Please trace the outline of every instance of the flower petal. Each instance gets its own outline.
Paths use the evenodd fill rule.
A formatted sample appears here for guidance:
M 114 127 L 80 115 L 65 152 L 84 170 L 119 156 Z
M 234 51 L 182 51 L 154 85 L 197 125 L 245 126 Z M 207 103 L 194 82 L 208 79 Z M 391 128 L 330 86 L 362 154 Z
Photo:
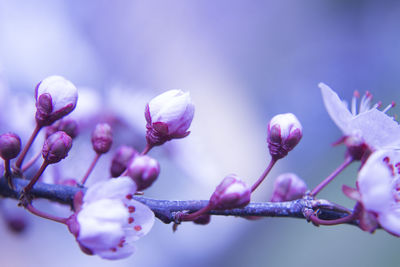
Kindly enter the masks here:
M 117 178 L 111 179 L 103 182 L 99 182 L 89 187 L 85 195 L 83 200 L 85 204 L 96 201 L 100 199 L 108 198 L 109 199 L 123 199 L 126 195 L 131 194 L 136 192 L 136 185 L 131 178 L 127 177 L 119 177 Z
M 319 83 L 318 87 L 320 87 L 324 103 L 328 113 L 337 126 L 346 134 L 350 134 L 349 131 L 349 125 L 348 125 L 351 120 L 353 116 L 339 97 L 330 87 L 323 83 Z

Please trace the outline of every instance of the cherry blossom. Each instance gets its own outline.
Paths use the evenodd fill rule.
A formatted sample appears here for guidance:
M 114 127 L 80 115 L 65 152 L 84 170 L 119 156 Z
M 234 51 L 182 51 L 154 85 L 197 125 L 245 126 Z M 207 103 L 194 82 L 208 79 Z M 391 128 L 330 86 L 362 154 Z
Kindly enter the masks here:
M 395 105 L 393 103 L 383 110 L 378 110 L 379 104 L 371 105 L 372 95 L 368 92 L 361 98 L 359 107 L 357 113 L 357 99 L 360 95 L 356 92 L 352 100 L 351 111 L 349 110 L 347 106 L 331 88 L 324 83 L 320 83 L 319 86 L 321 90 L 324 103 L 329 115 L 335 123 L 341 130 L 346 137 L 352 136 L 366 143 L 370 149 L 374 150 L 382 148 L 400 147 L 400 126 L 394 119 L 386 114 L 389 109 Z
M 145 205 L 132 199 L 132 194 L 136 192 L 136 184 L 128 177 L 121 177 L 103 182 L 99 182 L 90 187 L 81 200 L 79 194 L 75 200 L 75 208 L 78 212 L 71 216 L 68 222 L 68 226 L 70 230 L 75 236 L 83 252 L 90 254 L 96 254 L 105 259 L 119 259 L 127 257 L 134 253 L 135 249 L 134 242 L 149 232 L 154 223 L 154 213 Z

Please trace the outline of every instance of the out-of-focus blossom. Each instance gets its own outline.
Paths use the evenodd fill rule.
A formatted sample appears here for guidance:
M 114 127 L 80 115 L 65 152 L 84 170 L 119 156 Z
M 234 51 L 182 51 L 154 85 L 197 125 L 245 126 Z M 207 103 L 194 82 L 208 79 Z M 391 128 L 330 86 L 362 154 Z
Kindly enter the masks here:
M 58 162 L 65 158 L 68 154 L 68 153 L 72 146 L 72 141 L 71 137 L 64 132 L 62 131 L 58 131 L 47 138 L 43 146 L 42 153 L 43 157 L 47 163 L 53 164 Z
M 302 137 L 302 127 L 300 123 L 294 114 L 290 113 L 275 115 L 270 121 L 268 125 L 268 135 L 267 140 L 270 154 L 273 158 L 278 159 L 285 157 L 299 142 Z
M 321 89 L 323 100 L 328 113 L 334 122 L 342 131 L 346 139 L 352 137 L 350 144 L 354 144 L 354 140 L 358 143 L 365 143 L 371 150 L 375 150 L 385 148 L 400 148 L 400 126 L 394 119 L 386 114 L 387 110 L 394 106 L 394 102 L 382 111 L 377 109 L 380 104 L 371 105 L 372 95 L 367 92 L 362 98 L 357 113 L 357 98 L 360 96 L 356 93 L 352 100 L 351 111 L 347 108 L 347 104 L 341 100 L 335 92 L 331 88 L 321 82 L 319 86 Z
M 285 173 L 278 176 L 274 183 L 273 194 L 271 198 L 271 202 L 289 201 L 301 198 L 307 190 L 307 186 L 303 179 L 302 179 L 293 173 Z
M 234 174 L 229 174 L 231 175 L 226 176 L 223 180 L 216 188 L 210 199 L 211 206 L 215 209 L 225 209 L 240 208 L 246 206 L 250 202 L 251 190 L 247 185 Z
M 127 175 L 135 182 L 137 186 L 137 190 L 143 190 L 147 188 L 152 185 L 152 184 L 157 178 L 160 172 L 160 166 L 158 161 L 146 155 L 137 155 L 133 160 L 128 169 Z
M 68 226 L 70 230 L 75 236 L 83 252 L 90 254 L 96 254 L 105 259 L 120 259 L 130 256 L 135 250 L 134 242 L 149 232 L 154 223 L 154 214 L 148 207 L 141 203 L 132 199 L 132 194 L 136 193 L 136 184 L 128 177 L 121 177 L 119 178 L 97 183 L 90 187 L 85 194 L 83 199 L 78 199 L 82 196 L 77 195 L 75 201 L 75 208 L 78 212 L 71 216 L 68 222 Z M 79 205 L 76 204 L 81 201 Z
M 13 133 L 8 133 L 0 135 L 0 156 L 5 160 L 9 160 L 15 158 L 19 153 L 21 149 L 21 140 L 19 136 Z
M 39 83 L 36 87 L 35 93 L 36 99 L 36 106 L 37 110 L 36 115 L 36 120 L 38 124 L 42 126 L 46 126 L 51 124 L 55 121 L 65 116 L 71 112 L 75 108 L 78 98 L 78 94 L 77 89 L 71 82 L 60 76 L 50 76 Z
M 146 138 L 149 145 L 160 145 L 174 138 L 182 138 L 186 136 L 191 132 L 188 131 L 194 115 L 194 106 L 191 101 L 190 96 L 188 92 L 185 93 L 180 90 L 170 90 L 152 99 L 147 105 L 145 111 L 145 116 L 147 123 L 146 127 L 147 129 Z
M 98 154 L 102 154 L 106 153 L 110 150 L 113 140 L 112 132 L 111 127 L 109 124 L 105 123 L 101 123 L 96 125 L 95 130 L 93 131 L 91 140 L 92 142 L 93 148 Z
M 396 150 L 379 150 L 372 153 L 360 171 L 357 178 L 357 191 L 344 190 L 348 196 L 359 201 L 362 205 L 363 209 L 361 214 L 360 225 L 362 229 L 371 232 L 377 228 L 376 220 L 380 226 L 393 235 L 400 236 L 400 151 Z
M 121 146 L 114 155 L 112 161 L 110 169 L 111 176 L 113 177 L 117 177 L 121 175 L 126 169 L 129 163 L 134 158 L 137 153 L 135 149 L 131 147 L 127 146 Z
M 78 135 L 79 131 L 78 124 L 75 120 L 69 119 L 62 119 L 64 120 L 60 120 L 51 125 L 46 128 L 46 135 L 47 137 L 54 133 L 58 131 L 63 131 L 66 133 L 73 139 Z

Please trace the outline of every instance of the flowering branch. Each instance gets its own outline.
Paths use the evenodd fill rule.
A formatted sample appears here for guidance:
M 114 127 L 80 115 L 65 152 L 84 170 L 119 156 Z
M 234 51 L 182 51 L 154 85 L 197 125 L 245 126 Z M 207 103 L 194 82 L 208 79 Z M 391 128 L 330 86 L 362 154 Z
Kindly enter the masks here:
M 314 200 L 306 198 L 285 202 L 271 202 L 249 203 L 246 207 L 238 209 L 222 210 L 211 210 L 208 214 L 218 215 L 246 217 L 250 216 L 277 217 L 306 218 L 307 214 L 319 211 L 319 218 L 330 220 L 341 218 L 349 215 L 351 211 L 337 205 L 326 200 Z M 176 215 L 180 212 L 193 212 L 205 207 L 209 202 L 205 200 L 171 201 L 169 200 L 160 200 L 137 196 L 134 196 L 134 199 L 141 202 L 146 205 L 154 212 L 156 217 L 165 223 L 177 222 Z M 30 193 L 32 197 L 46 199 L 64 204 L 72 205 L 73 201 L 74 195 L 81 190 L 86 191 L 86 188 L 82 188 L 62 185 L 54 185 L 39 182 L 35 184 Z M 28 184 L 29 180 L 18 179 L 14 178 L 15 191 L 9 188 L 5 179 L 0 179 L 0 196 L 7 197 L 18 199 L 22 188 Z M 352 221 L 351 224 L 358 225 L 358 221 Z

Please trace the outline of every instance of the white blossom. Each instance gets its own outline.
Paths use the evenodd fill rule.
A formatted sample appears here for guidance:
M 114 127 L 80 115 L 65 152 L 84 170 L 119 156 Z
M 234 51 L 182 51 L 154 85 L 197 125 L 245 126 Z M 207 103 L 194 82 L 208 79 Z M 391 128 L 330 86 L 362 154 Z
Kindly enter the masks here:
M 389 232 L 400 237 L 400 151 L 396 150 L 378 150 L 370 156 L 358 174 L 357 183 L 357 187 L 359 194 L 359 200 L 366 211 L 375 216 L 380 226 Z
M 106 259 L 119 259 L 124 258 L 134 253 L 135 249 L 133 242 L 148 233 L 152 227 L 154 222 L 154 213 L 145 205 L 132 199 L 132 194 L 136 192 L 136 184 L 128 177 L 121 177 L 102 182 L 96 183 L 88 189 L 84 196 L 82 205 L 76 217 L 77 229 L 76 238 L 81 246 L 92 253 Z
M 346 103 L 341 100 L 338 96 L 331 88 L 321 82 L 319 86 L 321 90 L 324 103 L 329 115 L 335 123 L 341 130 L 345 136 L 354 136 L 361 139 L 372 149 L 389 148 L 400 147 L 400 126 L 394 119 L 386 114 L 386 111 L 390 109 L 395 104 L 393 103 L 383 110 L 378 110 L 379 104 L 371 105 L 372 95 L 368 93 L 361 98 L 359 108 L 357 113 L 357 92 L 352 101 L 351 112 L 347 107 Z

